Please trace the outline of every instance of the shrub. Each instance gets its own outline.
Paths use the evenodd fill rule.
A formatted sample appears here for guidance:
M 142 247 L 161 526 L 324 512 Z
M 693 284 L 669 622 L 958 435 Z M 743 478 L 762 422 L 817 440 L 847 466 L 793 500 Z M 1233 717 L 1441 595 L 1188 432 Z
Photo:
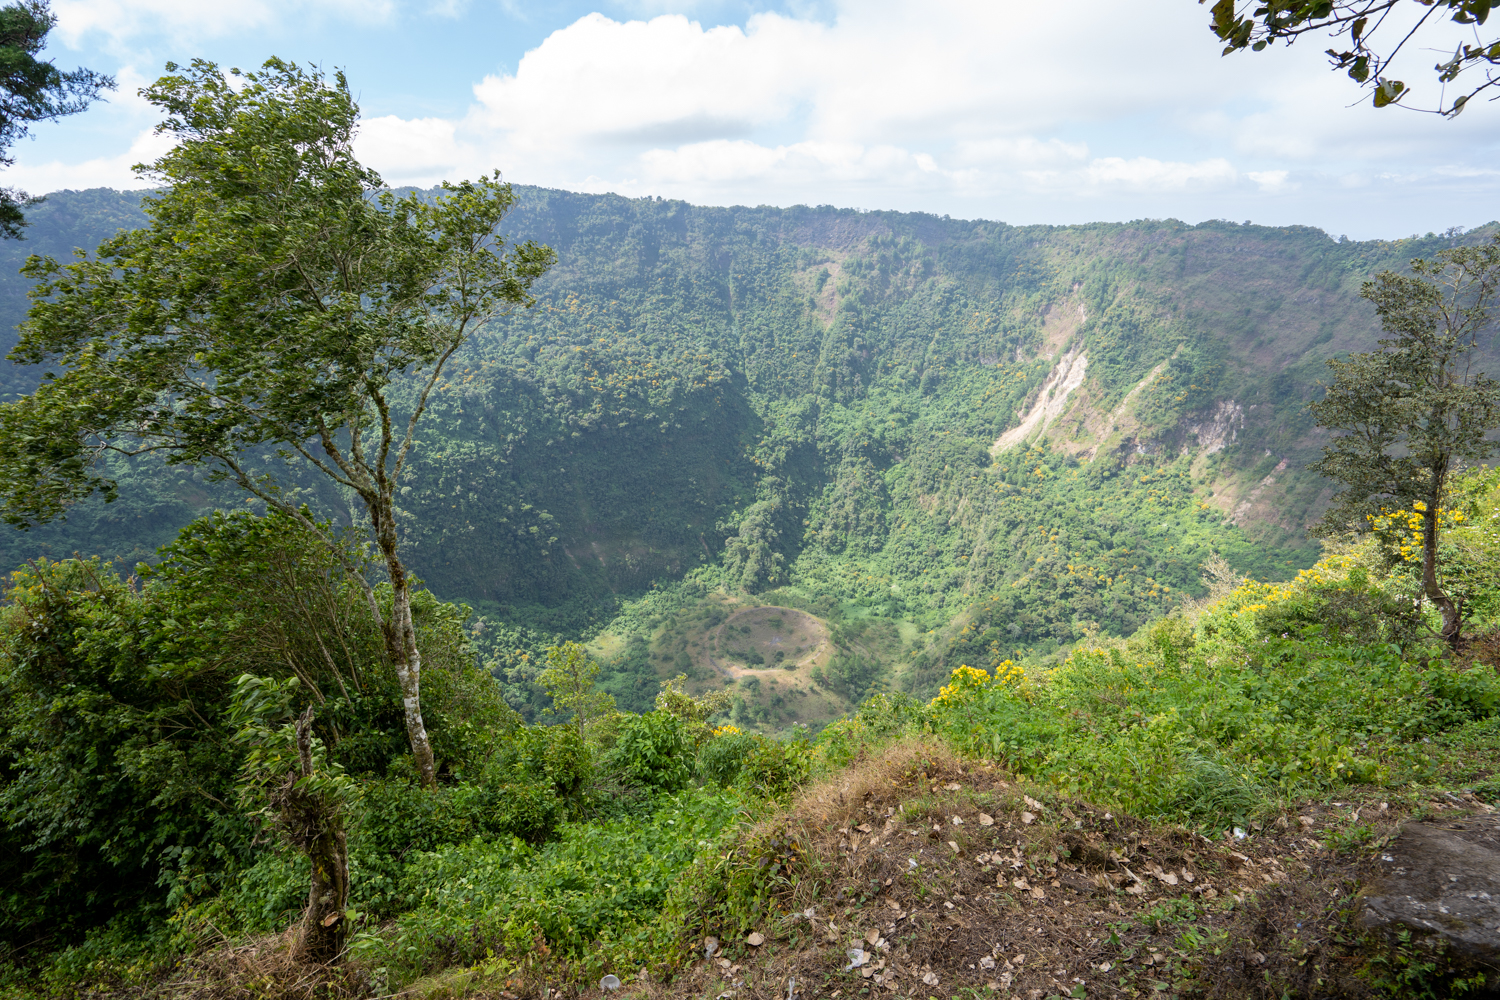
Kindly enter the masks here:
M 686 726 L 680 719 L 665 711 L 658 710 L 628 719 L 622 726 L 614 749 L 611 753 L 616 769 L 628 783 L 648 789 L 667 792 L 678 791 L 686 786 L 691 776 L 690 763 L 693 759 L 693 742 Z
M 471 963 L 492 954 L 506 961 L 522 961 L 532 957 L 539 937 L 558 958 L 582 959 L 601 950 L 626 953 L 618 967 L 643 961 L 666 944 L 676 931 L 656 916 L 668 891 L 699 852 L 708 853 L 743 803 L 733 794 L 690 790 L 657 799 L 649 814 L 602 822 L 563 825 L 558 840 L 536 849 L 517 842 L 469 842 L 444 846 L 411 859 L 401 889 L 415 907 L 390 930 L 360 935 L 352 946 L 356 956 L 374 965 L 385 965 L 407 982 L 441 962 Z
M 739 775 L 746 757 L 754 747 L 758 738 L 755 734 L 742 732 L 734 727 L 728 726 L 715 732 L 712 738 L 701 747 L 697 762 L 697 774 L 704 781 L 723 787 L 728 787 L 733 784 Z
M 807 741 L 803 738 L 781 740 L 768 738 L 757 735 L 742 761 L 736 781 L 739 787 L 756 796 L 784 801 L 802 784 L 806 782 L 811 772 L 811 757 Z

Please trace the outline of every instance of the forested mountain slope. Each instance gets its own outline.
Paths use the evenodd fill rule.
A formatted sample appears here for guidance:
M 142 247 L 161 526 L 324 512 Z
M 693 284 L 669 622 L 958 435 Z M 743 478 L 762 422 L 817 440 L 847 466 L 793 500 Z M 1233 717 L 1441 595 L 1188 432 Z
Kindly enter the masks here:
M 1201 562 L 1214 550 L 1256 577 L 1284 577 L 1314 558 L 1303 532 L 1327 494 L 1320 481 L 1298 471 L 1319 446 L 1305 410 L 1330 355 L 1372 347 L 1378 332 L 1358 286 L 1372 273 L 1485 232 L 1391 242 L 1338 242 L 1316 229 L 1166 221 L 1047 227 L 825 208 L 700 208 L 677 202 L 520 188 L 511 233 L 552 245 L 560 263 L 539 285 L 537 306 L 497 320 L 459 357 L 423 425 L 424 440 L 404 494 L 412 566 L 440 596 L 474 603 L 490 621 L 573 635 L 596 631 L 631 597 L 696 569 L 696 584 L 806 608 L 857 633 L 883 621 L 885 643 L 846 640 L 830 685 L 856 698 L 880 671 L 860 665 L 858 651 L 909 663 L 908 684 L 927 687 L 952 665 L 1019 653 L 1045 654 L 1094 630 L 1126 635 L 1198 587 Z M 4 536 L 0 557 L 11 566 L 38 552 L 142 558 L 199 511 L 239 500 L 193 470 L 125 469 L 119 503 L 85 505 L 64 525 Z M 64 254 L 141 219 L 134 193 L 58 192 L 34 213 L 28 243 L 2 246 L 4 328 L 23 316 L 25 282 L 13 273 L 27 251 Z M 672 618 L 647 608 L 614 627 L 624 645 L 669 667 Z M 8 367 L 0 393 L 25 392 L 37 374 Z M 334 517 L 350 516 L 342 498 L 310 492 Z

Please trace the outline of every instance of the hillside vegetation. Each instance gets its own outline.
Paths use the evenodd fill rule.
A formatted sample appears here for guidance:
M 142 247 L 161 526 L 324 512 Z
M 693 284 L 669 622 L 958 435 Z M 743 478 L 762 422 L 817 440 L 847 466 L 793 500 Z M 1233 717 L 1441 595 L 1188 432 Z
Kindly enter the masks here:
M 1303 406 L 1316 392 L 1325 356 L 1374 344 L 1373 317 L 1356 292 L 1370 272 L 1483 232 L 1383 243 L 1336 241 L 1317 230 L 1163 221 L 1069 227 L 1018 227 L 916 215 L 801 208 L 714 209 L 520 187 L 511 230 L 555 247 L 560 263 L 538 286 L 538 306 L 498 320 L 464 352 L 426 419 L 419 463 L 408 473 L 406 552 L 433 593 L 474 606 L 473 638 L 512 706 L 532 720 L 547 702 L 534 680 L 541 649 L 559 638 L 591 639 L 610 667 L 605 684 L 624 708 L 646 709 L 661 680 L 685 672 L 696 690 L 739 682 L 746 724 L 824 723 L 879 688 L 930 695 L 956 664 L 1000 653 L 1019 661 L 1050 662 L 1087 636 L 1125 636 L 1201 592 L 1200 565 L 1214 552 L 1257 579 L 1284 579 L 1316 558 L 1303 533 L 1329 491 L 1301 468 L 1319 444 Z M 0 561 L 96 554 L 125 566 L 146 559 L 197 514 L 243 502 L 200 472 L 145 462 L 119 470 L 120 501 L 80 505 L 66 524 L 6 535 Z M 831 635 L 822 662 L 788 674 L 713 667 L 691 649 L 721 590 L 738 602 L 801 610 Z M 2 248 L 12 261 L 28 250 L 62 255 L 142 219 L 132 194 L 92 191 L 57 193 L 34 212 L 28 243 Z M 336 523 L 358 517 L 345 499 L 308 477 L 306 497 Z M 24 310 L 24 284 L 12 277 L 2 289 L 9 322 Z M 11 368 L 0 392 L 26 392 L 38 373 Z
M 1 986 L 10 995 L 184 996 L 592 995 L 602 975 L 617 975 L 632 996 L 824 996 L 869 988 L 952 997 L 972 987 L 1005 995 L 1111 995 L 1168 989 L 1222 996 L 1408 996 L 1473 975 L 1447 957 L 1386 950 L 1355 928 L 1344 900 L 1368 853 L 1401 817 L 1476 811 L 1500 796 L 1500 679 L 1468 654 L 1444 658 L 1430 614 L 1411 611 L 1415 575 L 1398 538 L 1335 548 L 1288 584 L 1254 583 L 1215 561 L 1202 584 L 1210 593 L 1123 639 L 1091 637 L 1050 668 L 993 658 L 957 665 L 932 699 L 878 693 L 845 720 L 778 739 L 713 721 L 716 708 L 668 686 L 645 713 L 602 712 L 583 725 L 526 726 L 475 663 L 463 609 L 424 596 L 415 607 L 429 665 L 424 700 L 444 782 L 436 793 L 418 786 L 371 613 L 291 523 L 242 513 L 196 521 L 138 581 L 93 561 L 37 562 L 13 575 L 0 618 L 0 808 L 4 808 Z M 309 887 L 307 863 L 258 803 L 246 717 L 272 717 L 275 689 L 317 705 L 318 772 L 347 785 L 350 961 L 338 967 L 298 967 L 285 951 Z M 1480 636 L 1500 626 L 1500 479 L 1483 469 L 1463 477 L 1445 555 Z

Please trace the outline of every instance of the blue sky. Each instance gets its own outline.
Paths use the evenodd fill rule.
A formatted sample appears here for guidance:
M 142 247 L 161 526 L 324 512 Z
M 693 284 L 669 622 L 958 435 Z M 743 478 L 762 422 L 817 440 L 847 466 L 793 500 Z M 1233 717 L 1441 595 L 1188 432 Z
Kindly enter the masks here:
M 1479 104 L 1454 122 L 1401 110 L 1374 110 L 1348 80 L 1329 72 L 1315 37 L 1289 50 L 1220 58 L 1202 6 L 1190 0 L 1161 0 L 1145 5 L 1076 0 L 1066 4 L 871 0 L 770 3 L 608 0 L 593 4 L 514 0 L 53 0 L 60 22 L 46 54 L 63 67 L 82 65 L 119 75 L 120 91 L 84 115 L 38 127 L 0 182 L 34 191 L 134 184 L 129 166 L 161 152 L 154 110 L 133 93 L 171 61 L 203 58 L 248 69 L 271 55 L 346 70 L 364 112 L 359 154 L 393 183 L 427 184 L 499 168 L 512 181 L 579 190 L 677 197 L 704 204 L 816 204 L 923 211 L 1020 223 L 1066 223 L 1164 216 L 1311 225 L 1356 238 L 1392 238 L 1500 218 L 1500 104 Z M 1408 78 L 1426 85 L 1429 52 L 1417 52 Z

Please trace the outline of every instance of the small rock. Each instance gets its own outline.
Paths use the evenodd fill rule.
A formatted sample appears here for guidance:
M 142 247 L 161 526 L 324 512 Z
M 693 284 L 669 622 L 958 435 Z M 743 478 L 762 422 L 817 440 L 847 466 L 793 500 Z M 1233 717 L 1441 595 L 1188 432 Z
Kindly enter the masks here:
M 957 815 L 951 816 L 951 821 L 954 826 L 958 826 L 963 825 L 963 821 L 961 817 Z
M 994 960 L 991 956 L 986 955 L 980 958 L 978 964 L 980 969 L 988 971 L 994 969 L 996 964 Z
M 707 958 L 711 958 L 719 947 L 719 942 L 717 938 L 711 936 L 705 939 L 704 944 L 705 954 Z
M 1305 829 L 1310 829 L 1315 825 L 1315 821 L 1313 817 L 1305 815 L 1298 817 L 1298 823 Z
M 1023 800 L 1027 806 L 1039 812 L 1044 810 L 1043 804 L 1039 801 L 1029 796 L 1023 795 Z
M 944 786 L 947 791 L 959 791 L 962 786 L 956 782 L 951 782 Z
M 863 966 L 869 961 L 869 955 L 863 950 L 859 948 L 853 948 L 847 952 L 850 962 L 845 971 Z
M 994 818 L 988 814 L 980 813 L 978 817 L 979 825 L 983 827 L 989 827 L 994 825 Z
M 1266 957 L 1263 953 L 1256 951 L 1258 952 L 1252 952 L 1249 957 L 1251 961 L 1258 965 L 1265 963 Z
M 872 832 L 872 827 L 867 823 L 863 823 L 854 828 L 854 829 L 862 833 L 868 834 Z
M 878 929 L 872 929 L 865 934 L 864 938 L 866 942 L 873 946 L 877 944 L 881 937 L 880 933 Z
M 929 971 L 923 975 L 922 982 L 926 985 L 936 987 L 939 982 L 939 977 L 934 973 Z
M 747 944 L 753 947 L 759 947 L 764 944 L 765 939 L 763 935 L 758 932 L 752 932 L 746 939 Z
M 1021 815 L 1021 822 L 1025 825 L 1029 825 L 1035 822 L 1036 816 L 1028 811 L 1023 811 Z
M 1112 966 L 1111 962 L 1105 962 L 1098 966 L 1098 971 L 1105 974 L 1111 970 Z
M 947 841 L 948 846 L 956 853 L 954 854 L 960 853 L 960 849 L 955 841 L 949 840 L 951 841 Z

